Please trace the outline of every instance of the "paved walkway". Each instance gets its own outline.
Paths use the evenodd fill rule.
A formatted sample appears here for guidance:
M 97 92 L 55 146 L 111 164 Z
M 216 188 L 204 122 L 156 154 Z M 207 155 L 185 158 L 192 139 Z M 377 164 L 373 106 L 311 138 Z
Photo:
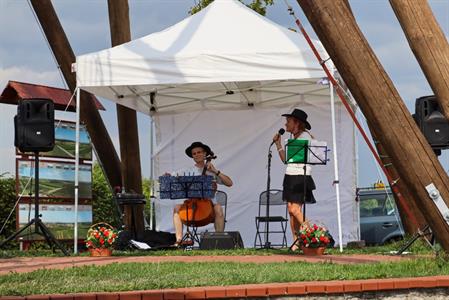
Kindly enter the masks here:
M 389 256 L 383 255 L 330 255 L 316 256 L 294 255 L 275 255 L 259 255 L 237 256 L 122 256 L 100 257 L 86 257 L 82 256 L 72 257 L 23 257 L 7 259 L 0 259 L 0 275 L 4 275 L 13 272 L 28 272 L 40 269 L 62 269 L 68 267 L 87 265 L 102 265 L 120 262 L 126 263 L 133 262 L 159 263 L 160 262 L 232 262 L 255 263 L 264 263 L 287 262 L 304 261 L 313 263 L 328 262 L 344 264 L 377 263 L 383 261 L 397 261 L 407 259 L 411 259 L 412 257 Z

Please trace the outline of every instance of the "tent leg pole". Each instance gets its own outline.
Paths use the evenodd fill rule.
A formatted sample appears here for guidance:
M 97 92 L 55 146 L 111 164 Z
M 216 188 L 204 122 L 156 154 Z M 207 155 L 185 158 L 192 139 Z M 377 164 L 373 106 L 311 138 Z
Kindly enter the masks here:
M 150 226 L 151 230 L 155 229 L 155 225 L 153 222 L 153 215 L 155 214 L 154 207 L 155 188 L 154 167 L 153 161 L 154 151 L 154 143 L 153 139 L 154 133 L 154 122 L 152 117 L 150 117 L 150 169 L 151 187 L 150 200 L 149 198 L 151 211 L 150 222 Z
M 329 83 L 330 92 L 331 108 L 332 130 L 333 149 L 334 149 L 333 153 L 334 167 L 334 180 L 335 188 L 337 203 L 337 214 L 338 230 L 339 246 L 340 252 L 343 252 L 342 235 L 341 215 L 340 196 L 339 185 L 338 162 L 337 148 L 336 135 L 336 129 L 335 110 L 335 106 L 334 87 L 331 81 Z
M 78 209 L 79 187 L 79 156 L 80 124 L 80 90 L 77 86 L 76 93 L 76 129 L 75 152 L 75 192 L 74 207 L 75 211 L 74 230 L 74 254 L 78 253 Z

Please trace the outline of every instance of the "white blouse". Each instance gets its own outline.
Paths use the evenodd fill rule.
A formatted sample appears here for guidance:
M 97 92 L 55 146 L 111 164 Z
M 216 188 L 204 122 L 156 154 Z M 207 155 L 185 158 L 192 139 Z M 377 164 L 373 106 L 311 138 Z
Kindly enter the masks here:
M 288 163 L 287 166 L 285 173 L 287 175 L 304 175 L 304 164 L 298 163 Z M 312 138 L 308 132 L 304 131 L 297 139 L 306 140 L 312 141 Z M 312 168 L 310 164 L 306 164 L 306 175 L 311 175 Z M 285 142 L 286 143 L 288 142 L 288 138 Z

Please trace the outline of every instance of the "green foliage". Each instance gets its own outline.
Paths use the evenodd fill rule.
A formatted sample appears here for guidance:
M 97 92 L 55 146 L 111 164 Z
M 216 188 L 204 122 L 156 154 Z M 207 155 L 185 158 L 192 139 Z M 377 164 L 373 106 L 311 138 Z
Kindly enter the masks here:
M 93 167 L 92 176 L 92 181 L 93 219 L 93 223 L 105 222 L 117 228 L 120 223 L 117 214 L 117 209 L 115 204 L 113 200 L 113 195 L 111 191 L 110 187 L 104 175 L 103 171 L 101 167 L 98 163 L 95 163 Z
M 144 197 L 145 195 L 146 203 L 144 208 L 144 212 L 147 219 L 147 221 L 149 221 L 151 217 L 151 210 L 152 212 L 150 198 L 152 195 L 151 196 L 152 186 L 152 180 L 148 178 L 144 178 L 142 181 L 142 186 Z
M 16 201 L 15 180 L 14 178 L 5 176 L 3 173 L 0 177 L 0 228 L 2 228 L 6 220 L 14 207 Z M 10 217 L 5 226 L 3 230 L 0 234 L 0 240 L 6 238 L 15 232 L 16 228 L 16 215 L 14 211 Z M 13 247 L 14 242 L 12 242 L 7 245 L 9 247 Z
M 267 6 L 269 6 L 273 5 L 273 0 L 253 0 L 248 4 L 245 5 L 247 6 L 255 11 L 260 14 L 264 16 L 266 15 L 266 10 Z M 199 0 L 197 4 L 192 7 L 191 8 L 189 12 L 190 16 L 200 11 L 206 7 L 211 3 L 214 1 L 212 0 Z M 245 4 L 246 3 L 242 0 L 238 0 L 241 2 Z
M 110 187 L 108 183 L 101 167 L 98 163 L 95 163 L 93 167 L 92 182 L 93 210 L 93 223 L 105 222 L 117 228 L 119 228 L 120 221 L 117 214 L 117 210 Z M 144 210 L 148 220 L 151 215 L 151 206 L 149 201 L 151 194 L 152 184 L 151 179 L 145 178 L 142 181 L 143 193 L 147 201 Z

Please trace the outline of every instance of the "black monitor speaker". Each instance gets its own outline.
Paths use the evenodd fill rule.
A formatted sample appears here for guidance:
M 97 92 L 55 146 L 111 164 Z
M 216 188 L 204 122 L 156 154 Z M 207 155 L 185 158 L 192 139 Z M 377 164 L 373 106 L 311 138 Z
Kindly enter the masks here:
M 449 148 L 449 123 L 443 115 L 435 96 L 425 96 L 416 99 L 415 106 L 415 113 L 413 116 L 418 126 L 433 149 L 445 149 Z
M 54 148 L 55 140 L 54 111 L 54 105 L 52 101 L 48 99 L 26 99 L 20 101 L 18 105 L 17 114 L 14 118 L 15 134 L 15 139 L 14 144 L 22 152 L 45 152 L 50 151 Z
M 201 250 L 224 249 L 229 249 L 244 248 L 243 241 L 239 232 L 237 231 L 231 231 L 229 232 L 206 232 L 202 234 L 199 246 Z

